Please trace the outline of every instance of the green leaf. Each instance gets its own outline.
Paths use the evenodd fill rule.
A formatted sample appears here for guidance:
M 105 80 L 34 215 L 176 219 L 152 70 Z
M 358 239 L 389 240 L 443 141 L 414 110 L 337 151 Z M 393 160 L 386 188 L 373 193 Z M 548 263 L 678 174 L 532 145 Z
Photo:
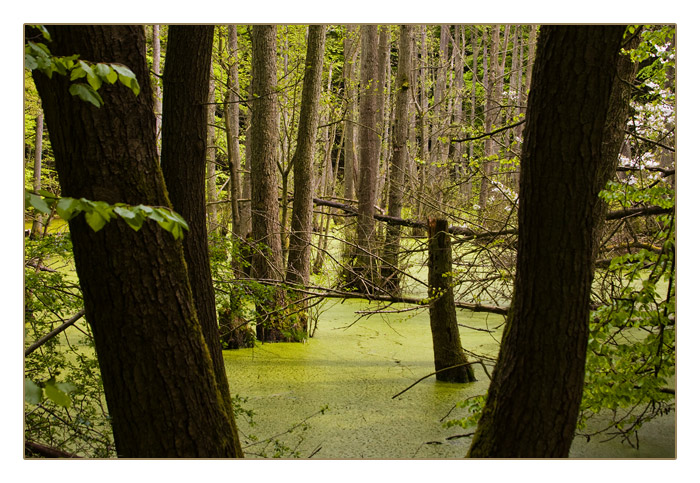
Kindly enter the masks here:
M 56 210 L 60 217 L 67 221 L 71 220 L 74 217 L 81 211 L 81 201 L 73 198 L 66 197 L 59 200 L 56 206 Z
M 99 108 L 104 103 L 100 95 L 90 86 L 86 84 L 82 83 L 77 83 L 70 86 L 69 91 L 72 95 L 77 96 L 82 100 L 90 103 L 94 105 Z
M 37 195 L 29 192 L 25 190 L 25 203 L 28 204 L 39 211 L 46 214 L 51 214 L 51 209 L 44 199 Z
M 86 221 L 91 228 L 96 232 L 102 229 L 109 220 L 109 218 L 105 218 L 98 210 L 92 210 L 90 211 L 86 211 L 85 216 Z
M 130 227 L 135 231 L 137 231 L 142 227 L 145 216 L 142 213 L 138 212 L 138 207 L 116 206 L 113 211 L 122 218 L 127 224 Z
M 41 387 L 28 378 L 25 378 L 24 385 L 24 397 L 26 402 L 32 404 L 39 404 L 41 401 L 43 396 Z
M 101 78 L 106 81 L 110 84 L 114 84 L 118 78 L 118 74 L 114 71 L 110 65 L 102 63 L 94 65 L 93 69 L 96 75 L 97 75 Z
M 71 403 L 71 399 L 69 395 L 61 389 L 59 387 L 55 382 L 53 378 L 45 383 L 44 388 L 47 397 L 55 403 L 60 406 L 65 407 L 70 407 Z
M 121 64 L 110 64 L 113 69 L 118 73 L 119 77 L 119 81 L 124 85 L 130 88 L 135 95 L 138 95 L 140 91 L 140 87 L 135 75 L 130 69 L 125 66 Z

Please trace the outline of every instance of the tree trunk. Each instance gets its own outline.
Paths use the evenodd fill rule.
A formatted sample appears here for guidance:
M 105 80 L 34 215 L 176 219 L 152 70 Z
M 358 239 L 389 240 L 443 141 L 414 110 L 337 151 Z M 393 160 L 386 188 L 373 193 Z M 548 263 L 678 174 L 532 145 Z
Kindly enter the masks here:
M 348 24 L 346 37 L 343 42 L 344 56 L 343 74 L 345 93 L 347 100 L 347 109 L 345 125 L 344 168 L 344 196 L 347 201 L 355 199 L 355 183 L 357 160 L 356 144 L 357 138 L 356 124 L 357 120 L 357 57 L 359 42 L 358 36 L 359 27 Z
M 43 142 L 44 120 L 43 112 L 40 109 L 40 111 L 36 118 L 35 147 L 33 173 L 33 187 L 34 191 L 40 190 L 42 186 L 41 180 L 42 164 Z M 38 211 L 32 223 L 31 232 L 31 237 L 34 238 L 40 237 L 42 233 L 42 216 Z M 50 221 L 48 217 L 46 218 L 47 226 Z
M 542 26 L 528 104 L 528 121 L 525 128 L 520 191 L 518 254 L 514 295 L 486 403 L 468 457 L 567 457 L 573 438 L 583 389 L 589 321 L 590 290 L 593 272 L 595 214 L 608 163 L 602 156 L 606 122 L 624 26 Z
M 221 393 L 226 402 L 230 399 L 228 383 L 222 353 L 208 249 L 207 222 L 205 206 L 205 178 L 207 159 L 207 117 L 209 94 L 209 79 L 213 38 L 213 26 L 193 26 L 173 25 L 168 30 L 168 49 L 165 61 L 163 80 L 163 122 L 161 158 L 161 165 L 169 196 L 175 210 L 185 218 L 190 228 L 183 243 L 185 260 L 197 314 L 212 358 Z
M 310 25 L 309 29 L 303 88 L 296 149 L 292 161 L 294 172 L 294 190 L 293 211 L 287 272 L 286 279 L 287 283 L 307 285 L 310 277 L 310 255 L 313 214 L 313 161 L 318 123 L 325 43 L 325 25 Z
M 153 55 L 153 64 L 152 68 L 154 75 L 153 79 L 154 97 L 154 109 L 156 120 L 156 135 L 158 153 L 160 157 L 161 141 L 162 108 L 161 77 L 161 63 L 160 65 L 161 53 L 160 25 L 154 23 L 152 31 Z
M 139 232 L 135 232 L 119 219 L 111 222 L 95 233 L 81 215 L 69 222 L 77 272 L 84 299 L 86 317 L 92 328 L 118 456 L 137 458 L 197 457 L 226 458 L 242 455 L 235 426 L 228 415 L 229 399 L 221 393 L 210 353 L 196 312 L 181 243 L 152 222 L 146 222 Z M 103 85 L 100 90 L 105 105 L 97 108 L 69 94 L 69 79 L 55 75 L 50 79 L 35 71 L 34 79 L 43 103 L 63 196 L 111 202 L 122 202 L 133 205 L 170 206 L 158 159 L 153 101 L 145 55 L 145 34 L 143 26 L 82 26 L 49 26 L 52 39 L 51 50 L 54 55 L 78 54 L 85 60 L 123 63 L 134 72 L 142 90 L 137 97 L 122 85 Z
M 408 158 L 408 137 L 409 109 L 411 97 L 411 77 L 413 49 L 413 29 L 411 25 L 402 25 L 400 30 L 399 61 L 396 82 L 396 95 L 395 124 L 393 131 L 392 153 L 390 171 L 390 181 L 388 201 L 388 215 L 400 218 L 403 204 L 405 172 Z M 382 277 L 385 290 L 392 294 L 398 294 L 400 290 L 400 270 L 398 270 L 398 260 L 401 241 L 401 227 L 390 225 L 386 229 L 383 257 Z
M 252 233 L 252 239 L 255 244 L 252 265 L 252 274 L 255 279 L 278 280 L 283 279 L 283 268 L 278 196 L 277 160 L 279 141 L 279 116 L 275 91 L 277 83 L 276 58 L 276 25 L 253 25 L 252 30 L 252 53 L 250 150 Z M 275 300 L 267 304 L 260 303 L 257 307 L 258 314 L 256 333 L 259 340 L 269 342 L 279 341 L 285 339 L 280 330 L 281 315 L 270 315 L 274 308 L 281 308 L 284 294 L 278 290 L 273 296 Z
M 353 278 L 351 285 L 355 290 L 368 293 L 373 292 L 375 281 L 374 271 L 376 263 L 374 259 L 375 224 L 373 215 L 375 210 L 380 136 L 379 109 L 380 93 L 378 65 L 378 29 L 376 25 L 364 25 L 360 27 L 362 39 L 360 101 L 359 111 L 358 156 L 360 177 L 357 189 L 358 201 L 358 216 L 356 236 L 357 245 L 353 267 Z
M 452 272 L 452 253 L 450 236 L 447 232 L 448 227 L 447 220 L 429 218 L 428 223 L 428 232 L 429 272 L 428 276 L 430 304 L 430 322 L 433 346 L 435 371 L 441 371 L 436 374 L 437 381 L 462 383 L 476 381 L 473 370 L 467 363 L 467 359 L 462 348 L 457 318 L 454 298 Z
M 207 148 L 206 153 L 206 198 L 207 202 L 206 207 L 208 233 L 212 233 L 216 231 L 218 214 L 216 176 L 216 155 L 217 151 L 216 138 L 215 113 L 216 109 L 215 83 L 213 77 L 213 63 L 210 63 L 210 74 L 209 89 L 206 106 Z
M 230 195 L 232 216 L 231 227 L 234 236 L 243 237 L 247 234 L 241 230 L 241 211 L 239 205 L 241 194 L 239 127 L 240 110 L 239 103 L 238 58 L 237 30 L 235 25 L 229 25 L 227 45 L 230 65 L 228 71 L 227 81 L 226 102 L 224 108 L 224 115 L 227 139 L 227 151 L 230 175 L 229 191 Z

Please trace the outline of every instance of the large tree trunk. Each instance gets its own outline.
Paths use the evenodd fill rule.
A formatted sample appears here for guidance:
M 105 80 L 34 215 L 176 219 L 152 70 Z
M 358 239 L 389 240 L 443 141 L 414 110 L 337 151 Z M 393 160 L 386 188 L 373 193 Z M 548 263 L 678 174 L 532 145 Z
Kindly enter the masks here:
M 590 290 L 593 272 L 595 238 L 594 233 L 599 192 L 604 186 L 609 161 L 602 156 L 606 122 L 624 26 L 544 26 L 541 30 L 528 105 L 520 190 L 518 256 L 514 295 L 485 407 L 468 455 L 472 457 L 567 457 L 573 438 L 583 389 L 589 319 Z
M 359 50 L 359 26 L 348 25 L 346 37 L 343 42 L 344 61 L 343 70 L 343 78 L 347 107 L 345 126 L 344 165 L 344 196 L 347 201 L 356 199 L 355 191 L 356 187 L 355 179 L 357 168 L 357 131 L 356 127 L 357 117 L 357 54 Z
M 457 318 L 454 297 L 452 273 L 452 251 L 447 219 L 428 219 L 428 228 L 429 276 L 428 274 L 430 305 L 430 324 L 433 344 L 434 362 L 437 380 L 441 381 L 461 383 L 476 381 L 472 367 L 467 364 L 467 359 L 462 347 Z
M 253 278 L 271 280 L 283 280 L 282 250 L 280 233 L 278 193 L 277 160 L 279 142 L 278 135 L 278 112 L 275 91 L 277 82 L 276 61 L 276 25 L 253 25 L 252 30 L 252 57 L 250 151 L 252 228 L 252 240 L 256 245 L 252 263 Z M 256 330 L 258 340 L 271 342 L 285 339 L 279 328 L 281 315 L 271 315 L 272 310 L 282 307 L 283 293 L 279 290 L 274 296 L 275 301 L 268 304 L 261 304 L 257 307 L 258 315 Z
M 396 99 L 395 118 L 392 139 L 392 153 L 389 179 L 390 181 L 388 201 L 388 215 L 393 217 L 400 218 L 403 204 L 405 172 L 408 158 L 408 137 L 409 109 L 411 98 L 411 76 L 413 48 L 413 29 L 411 25 L 402 25 L 400 33 L 399 60 L 396 84 L 397 88 Z M 384 287 L 389 293 L 396 294 L 400 293 L 400 271 L 398 267 L 398 262 L 401 239 L 401 227 L 392 225 L 387 226 L 383 254 L 382 278 L 384 282 Z
M 228 397 L 228 384 L 222 355 L 208 249 L 205 185 L 205 178 L 207 159 L 207 117 L 209 93 L 209 78 L 214 26 L 191 26 L 175 25 L 169 27 L 168 42 L 163 79 L 163 122 L 161 164 L 166 185 L 174 209 L 184 217 L 190 228 L 183 244 L 190 282 L 197 312 L 214 364 L 215 371 L 224 396 Z
M 242 455 L 235 427 L 228 415 L 229 400 L 220 391 L 213 362 L 199 322 L 190 286 L 181 243 L 152 222 L 146 222 L 139 232 L 135 232 L 119 219 L 95 233 L 79 215 L 70 224 L 76 268 L 84 298 L 86 317 L 92 328 L 118 455 L 124 457 L 203 457 L 224 458 Z M 56 55 L 78 54 L 85 60 L 122 63 L 132 69 L 141 87 L 139 96 L 120 85 L 103 85 L 99 90 L 105 104 L 99 109 L 69 94 L 69 79 L 54 74 L 52 81 L 36 71 L 34 77 L 43 104 L 63 196 L 117 203 L 170 206 L 158 160 L 152 95 L 145 56 L 145 34 L 143 26 L 50 26 L 52 53 Z
M 160 25 L 154 24 L 152 28 L 153 60 L 152 69 L 154 74 L 153 78 L 154 100 L 154 110 L 156 118 L 156 130 L 157 148 L 160 156 L 161 138 L 162 114 L 162 105 L 161 82 L 160 76 L 161 74 L 161 50 Z

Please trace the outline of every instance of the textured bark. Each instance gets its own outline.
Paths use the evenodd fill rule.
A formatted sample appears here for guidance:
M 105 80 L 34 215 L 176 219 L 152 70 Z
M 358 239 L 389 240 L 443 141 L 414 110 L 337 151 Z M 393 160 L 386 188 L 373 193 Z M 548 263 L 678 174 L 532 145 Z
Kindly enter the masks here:
M 235 428 L 226 412 L 231 402 L 220 393 L 211 357 L 197 315 L 190 287 L 181 243 L 153 222 L 148 222 L 136 233 L 120 220 L 113 220 L 97 233 L 92 230 L 81 215 L 69 222 L 77 272 L 84 298 L 86 317 L 92 328 L 118 455 L 124 457 L 225 457 L 242 456 Z M 105 105 L 97 108 L 68 94 L 69 80 L 55 74 L 51 80 L 37 72 L 34 77 L 44 108 L 63 196 L 117 203 L 170 206 L 158 160 L 153 100 L 145 56 L 145 34 L 143 26 L 50 26 L 52 54 L 58 55 L 79 54 L 83 60 L 124 63 L 134 72 L 141 87 L 138 97 L 122 85 L 103 85 L 100 90 Z
M 583 387 L 589 319 L 590 289 L 593 271 L 594 233 L 596 206 L 609 160 L 603 158 L 606 122 L 624 26 L 544 26 L 541 30 L 528 105 L 528 119 L 525 130 L 520 191 L 518 254 L 514 295 L 486 403 L 468 457 L 566 457 L 573 439 Z
M 280 234 L 277 169 L 279 116 L 275 91 L 277 82 L 276 73 L 276 27 L 272 25 L 253 25 L 252 30 L 252 55 L 250 153 L 251 183 L 252 238 L 257 247 L 254 253 L 252 263 L 252 274 L 254 278 L 273 280 L 281 280 L 283 276 L 282 250 Z M 257 306 L 258 316 L 256 331 L 259 341 L 272 341 L 283 340 L 277 317 L 269 315 L 270 310 L 281 307 L 282 291 L 274 295 L 278 303 L 273 303 L 269 306 Z
M 409 109 L 411 98 L 411 77 L 413 48 L 413 27 L 409 25 L 402 25 L 400 32 L 399 57 L 396 84 L 397 88 L 394 126 L 392 136 L 392 151 L 389 180 L 388 215 L 392 217 L 400 218 L 403 204 L 405 172 L 408 158 L 408 139 Z M 389 225 L 386 229 L 386 234 L 383 255 L 384 264 L 382 268 L 382 276 L 385 290 L 393 294 L 398 294 L 400 290 L 400 272 L 397 268 L 401 239 L 401 226 Z
M 190 228 L 183 243 L 185 259 L 197 313 L 213 362 L 222 395 L 228 400 L 229 390 L 221 348 L 208 249 L 205 185 L 205 178 L 207 159 L 207 120 L 211 55 L 213 39 L 213 26 L 192 26 L 176 25 L 169 28 L 168 45 L 164 68 L 163 83 L 163 112 L 161 165 L 169 196 L 175 210 L 183 216 Z
M 357 142 L 357 131 L 356 127 L 357 117 L 357 54 L 359 50 L 359 26 L 347 25 L 348 32 L 343 42 L 344 57 L 345 61 L 343 67 L 343 79 L 347 104 L 347 109 L 345 125 L 344 166 L 344 196 L 346 200 L 355 200 L 355 195 L 357 156 L 356 148 Z
M 434 365 L 437 372 L 436 377 L 438 381 L 461 383 L 476 381 L 471 365 L 466 365 L 467 359 L 462 347 L 457 319 L 453 288 L 451 241 L 447 232 L 448 226 L 446 219 L 428 219 L 428 234 L 429 272 L 428 276 L 430 304 L 430 324 L 433 344 L 434 360 Z
M 36 118 L 35 149 L 33 171 L 33 187 L 34 191 L 40 190 L 42 186 L 41 180 L 43 145 L 44 117 L 43 112 L 40 111 Z M 31 229 L 31 238 L 40 237 L 42 232 L 42 215 L 37 212 L 33 221 Z
M 324 25 L 310 25 L 309 30 L 298 132 L 297 145 L 292 161 L 294 173 L 294 198 L 286 281 L 293 284 L 308 285 L 310 274 L 310 260 L 313 211 L 313 161 L 318 123 L 326 32 Z
M 160 64 L 161 54 L 160 25 L 154 24 L 152 28 L 153 62 L 152 69 L 154 74 L 153 79 L 154 112 L 156 117 L 156 132 L 158 153 L 160 156 L 162 116 L 162 103 L 161 82 L 160 78 L 161 72 L 161 62 Z
M 358 216 L 356 236 L 356 247 L 351 286 L 356 290 L 370 292 L 374 291 L 375 275 L 375 262 L 373 258 L 375 235 L 374 213 L 376 201 L 380 135 L 379 103 L 380 99 L 378 52 L 378 29 L 376 25 L 364 25 L 360 27 L 362 41 L 358 144 L 359 182 L 357 187 L 358 203 Z
M 226 130 L 227 148 L 230 175 L 229 194 L 231 202 L 232 219 L 231 224 L 232 233 L 243 238 L 247 233 L 243 233 L 241 225 L 241 211 L 239 205 L 239 200 L 241 196 L 241 185 L 240 166 L 239 123 L 240 111 L 238 95 L 239 91 L 238 68 L 238 53 L 237 30 L 235 25 L 228 25 L 228 39 L 227 43 L 230 66 L 228 72 L 227 81 L 226 102 L 224 108 L 224 117 Z

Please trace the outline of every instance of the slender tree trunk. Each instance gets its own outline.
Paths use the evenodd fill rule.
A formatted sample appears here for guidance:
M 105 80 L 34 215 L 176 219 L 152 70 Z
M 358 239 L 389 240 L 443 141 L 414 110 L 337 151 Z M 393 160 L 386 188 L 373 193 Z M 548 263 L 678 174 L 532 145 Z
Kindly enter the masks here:
M 433 345 L 435 371 L 441 371 L 436 374 L 437 380 L 448 382 L 472 382 L 476 380 L 471 366 L 466 365 L 467 359 L 462 347 L 457 318 L 454 297 L 452 275 L 452 252 L 450 236 L 447 232 L 448 226 L 447 220 L 430 218 L 428 222 L 428 234 L 429 272 L 428 276 L 430 304 L 430 322 Z
M 233 236 L 241 237 L 245 236 L 241 229 L 241 215 L 239 205 L 241 194 L 239 127 L 240 110 L 239 102 L 238 57 L 237 29 L 235 25 L 228 25 L 227 31 L 228 35 L 227 46 L 229 62 L 224 110 L 224 116 L 227 140 L 227 149 L 230 177 L 229 189 L 232 215 L 231 228 Z
M 347 105 L 347 109 L 345 125 L 344 164 L 344 197 L 347 201 L 356 199 L 355 186 L 357 159 L 357 131 L 356 127 L 357 119 L 357 54 L 359 50 L 359 27 L 354 25 L 347 25 L 348 31 L 343 43 L 345 62 L 343 66 L 343 75 Z
M 429 114 L 428 110 L 429 106 L 429 91 L 428 72 L 429 68 L 426 25 L 420 26 L 421 45 L 420 50 L 421 65 L 419 70 L 420 84 L 420 95 L 419 99 L 420 107 L 419 125 L 420 137 L 419 157 L 421 161 L 418 171 L 418 180 L 414 198 L 414 217 L 417 219 L 423 219 L 424 209 L 423 197 L 426 189 L 426 177 L 429 167 Z M 414 229 L 414 236 L 419 236 L 424 235 L 424 229 Z
M 388 206 L 388 215 L 400 218 L 403 204 L 405 172 L 408 158 L 408 130 L 411 89 L 410 83 L 413 57 L 413 29 L 411 25 L 402 25 L 400 29 L 399 60 L 396 84 L 396 94 L 395 125 L 393 129 L 393 135 Z M 386 227 L 386 236 L 384 246 L 382 274 L 386 290 L 394 295 L 400 293 L 400 282 L 398 266 L 398 261 L 401 242 L 401 227 L 392 225 Z
M 357 242 L 352 285 L 355 290 L 369 293 L 373 292 L 375 263 L 373 256 L 374 252 L 375 232 L 374 213 L 376 201 L 376 183 L 378 171 L 378 163 L 380 136 L 379 110 L 380 90 L 378 82 L 378 30 L 376 25 L 362 25 L 361 30 L 362 37 L 360 101 L 359 112 L 358 155 L 360 177 L 357 189 L 358 199 L 358 214 L 356 238 Z
M 542 26 L 528 104 L 528 121 L 525 129 L 520 190 L 518 254 L 514 295 L 486 403 L 468 455 L 472 457 L 567 457 L 573 439 L 583 388 L 589 321 L 590 290 L 593 273 L 598 192 L 603 188 L 611 160 L 603 158 L 607 115 L 610 106 L 624 26 Z
M 216 179 L 216 154 L 217 150 L 216 139 L 215 115 L 216 105 L 215 85 L 213 77 L 213 62 L 210 65 L 210 76 L 209 89 L 206 108 L 207 116 L 207 147 L 206 166 L 207 218 L 208 232 L 212 233 L 216 231 L 217 225 L 218 211 L 216 201 L 218 201 Z
M 213 26 L 190 26 L 176 25 L 169 28 L 168 43 L 163 79 L 163 122 L 161 164 L 170 199 L 175 210 L 185 218 L 190 228 L 184 240 L 184 255 L 198 318 L 204 332 L 205 340 L 209 348 L 221 394 L 227 403 L 230 399 L 229 388 L 222 355 L 214 292 L 209 259 L 205 200 L 205 182 L 207 147 L 207 102 L 209 98 L 209 79 L 213 38 Z M 228 404 L 231 419 L 233 415 Z
M 33 173 L 33 187 L 34 191 L 39 191 L 42 187 L 41 179 L 42 175 L 43 132 L 44 130 L 44 116 L 43 111 L 40 111 L 36 118 L 36 124 L 35 147 Z M 42 216 L 37 212 L 33 221 L 31 229 L 31 237 L 34 238 L 40 237 L 42 233 Z M 47 216 L 47 224 L 50 221 Z
M 279 142 L 279 116 L 275 91 L 277 83 L 276 56 L 276 25 L 253 25 L 252 30 L 252 48 L 250 157 L 251 179 L 252 240 L 256 245 L 253 257 L 252 270 L 254 278 L 271 280 L 283 280 L 281 229 L 279 218 L 277 162 Z M 278 291 L 274 294 L 272 303 L 257 305 L 258 317 L 256 331 L 259 340 L 269 342 L 279 341 L 285 339 L 280 330 L 281 316 L 272 316 L 271 312 L 283 305 L 283 291 Z
M 326 29 L 325 25 L 310 25 L 309 28 L 304 80 L 296 150 L 292 161 L 294 172 L 294 198 L 288 262 L 286 277 L 287 283 L 307 285 L 310 277 L 310 262 L 313 213 L 313 162 L 318 124 Z
M 158 153 L 160 157 L 161 141 L 162 107 L 161 78 L 160 80 L 161 70 L 160 66 L 161 52 L 160 25 L 154 23 L 152 31 L 153 57 L 153 67 L 152 67 L 154 75 L 153 81 L 154 93 L 154 110 L 156 118 L 156 135 Z
M 135 232 L 119 219 L 111 222 L 95 233 L 80 215 L 69 222 L 76 266 L 85 304 L 85 315 L 92 329 L 118 456 L 137 458 L 199 457 L 220 458 L 242 456 L 235 426 L 229 415 L 230 400 L 220 390 L 213 362 L 198 317 L 190 286 L 181 243 L 152 222 L 146 222 L 139 232 Z M 142 89 L 138 97 L 122 85 L 103 85 L 100 90 L 105 105 L 97 108 L 70 95 L 68 78 L 55 75 L 50 79 L 35 71 L 34 79 L 42 100 L 63 195 L 113 203 L 122 202 L 133 205 L 170 206 L 158 159 L 153 101 L 145 55 L 145 32 L 143 26 L 81 26 L 48 26 L 52 38 L 51 49 L 54 55 L 78 55 L 93 61 L 116 62 L 128 66 L 135 74 Z

